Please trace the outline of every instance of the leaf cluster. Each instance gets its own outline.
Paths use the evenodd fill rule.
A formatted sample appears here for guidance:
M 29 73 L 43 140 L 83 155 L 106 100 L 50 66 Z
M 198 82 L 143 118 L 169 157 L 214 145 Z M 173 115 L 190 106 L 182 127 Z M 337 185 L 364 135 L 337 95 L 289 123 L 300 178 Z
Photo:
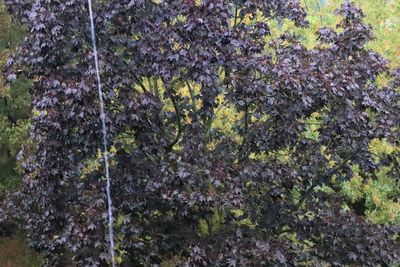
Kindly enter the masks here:
M 400 72 L 389 73 L 387 60 L 365 46 L 373 38 L 371 27 L 363 22 L 364 13 L 353 4 L 344 4 L 338 12 L 342 18 L 337 29 L 320 28 L 315 48 L 307 48 L 295 35 L 286 33 L 276 38 L 271 35 L 271 21 L 289 19 L 298 27 L 307 27 L 306 13 L 298 1 L 274 0 L 270 1 L 178 0 L 155 1 L 145 0 L 97 1 L 95 15 L 110 141 L 113 147 L 111 170 L 118 262 L 126 266 L 151 266 L 173 261 L 176 266 L 311 266 L 332 265 L 389 266 L 400 261 L 399 246 L 394 226 L 372 224 L 342 194 L 337 182 L 349 181 L 356 175 L 364 179 L 377 176 L 382 167 L 387 167 L 386 176 L 395 181 L 398 177 L 398 156 L 391 154 L 377 162 L 370 150 L 371 141 L 384 139 L 395 147 L 399 145 L 399 94 Z M 107 217 L 103 173 L 96 160 L 101 160 L 101 133 L 86 2 L 82 0 L 54 1 L 6 0 L 10 11 L 29 28 L 29 33 L 8 65 L 7 76 L 12 80 L 17 70 L 33 81 L 31 89 L 33 112 L 30 136 L 34 142 L 23 149 L 24 186 L 14 197 L 14 213 L 24 219 L 31 245 L 45 254 L 49 266 L 64 266 L 67 255 L 79 266 L 106 266 L 109 259 L 106 226 Z M 237 116 L 228 133 L 215 122 L 222 107 L 228 107 Z M 391 77 L 387 86 L 377 88 L 375 81 L 382 73 Z

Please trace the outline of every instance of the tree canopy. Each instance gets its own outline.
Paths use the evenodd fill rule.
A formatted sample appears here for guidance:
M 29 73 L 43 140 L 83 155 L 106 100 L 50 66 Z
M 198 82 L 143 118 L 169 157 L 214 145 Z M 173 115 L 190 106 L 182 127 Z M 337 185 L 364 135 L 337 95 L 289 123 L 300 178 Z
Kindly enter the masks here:
M 0 170 L 0 198 L 4 195 L 7 190 L 15 188 L 19 181 L 20 177 L 16 170 L 16 156 L 20 149 L 22 143 L 26 142 L 28 126 L 28 120 L 30 112 L 30 98 L 28 90 L 29 82 L 24 76 L 14 82 L 9 86 L 4 86 L 3 74 L 0 77 Z M 23 29 L 20 25 L 12 23 L 11 18 L 7 13 L 6 9 L 2 1 L 0 4 L 0 67 L 5 65 L 8 57 L 21 39 L 24 33 Z
M 400 71 L 388 69 L 388 60 L 365 46 L 373 37 L 371 27 L 363 22 L 364 13 L 352 3 L 345 4 L 337 11 L 342 18 L 337 28 L 318 29 L 316 47 L 306 47 L 295 34 L 287 32 L 278 37 L 272 35 L 271 23 L 284 19 L 292 20 L 296 27 L 307 27 L 306 12 L 297 1 L 275 0 L 270 1 L 176 0 L 161 1 L 139 0 L 96 1 L 95 22 L 97 32 L 112 157 L 111 171 L 118 261 L 123 266 L 147 266 L 169 262 L 174 266 L 338 266 L 357 264 L 364 266 L 389 266 L 400 261 L 399 230 L 389 225 L 376 225 L 365 219 L 365 202 L 348 202 L 338 183 L 357 179 L 360 183 L 384 175 L 393 181 L 399 178 L 398 148 L 377 154 L 371 151 L 371 144 L 379 139 L 394 147 L 399 145 L 399 101 Z M 8 207 L 16 217 L 23 220 L 32 246 L 44 253 L 49 266 L 63 266 L 64 257 L 71 256 L 76 265 L 103 266 L 109 261 L 106 226 L 106 210 L 101 148 L 101 131 L 86 2 L 81 0 L 54 1 L 6 0 L 9 9 L 20 22 L 27 25 L 29 32 L 5 70 L 10 81 L 22 76 L 30 79 L 33 111 L 30 133 L 31 143 L 26 144 L 20 156 L 25 173 L 22 188 L 12 198 Z M 378 85 L 376 79 L 383 74 L 389 76 L 387 85 Z M 232 117 L 224 126 L 224 117 L 228 115 Z

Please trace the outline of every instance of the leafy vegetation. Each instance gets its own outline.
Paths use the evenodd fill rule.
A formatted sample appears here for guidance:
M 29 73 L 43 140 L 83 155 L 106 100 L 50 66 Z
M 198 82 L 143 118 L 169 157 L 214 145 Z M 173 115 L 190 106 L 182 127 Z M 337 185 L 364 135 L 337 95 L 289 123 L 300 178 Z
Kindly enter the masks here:
M 391 223 L 399 223 L 398 187 L 399 169 L 399 101 L 400 71 L 390 68 L 397 66 L 396 35 L 387 31 L 398 31 L 395 16 L 388 17 L 385 26 L 375 26 L 375 40 L 361 10 L 352 4 L 341 5 L 340 1 L 304 1 L 302 5 L 295 1 L 276 0 L 270 1 L 149 1 L 108 0 L 95 3 L 96 20 L 107 111 L 107 122 L 110 132 L 116 242 L 118 264 L 125 266 L 284 266 L 388 266 L 400 264 L 399 231 Z M 44 255 L 48 266 L 65 266 L 72 263 L 84 266 L 104 266 L 109 262 L 101 146 L 101 135 L 86 6 L 86 1 L 74 0 L 66 2 L 50 1 L 6 0 L 8 7 L 15 17 L 29 29 L 27 36 L 6 66 L 6 76 L 10 85 L 1 89 L 3 100 L 0 144 L 6 148 L 8 158 L 14 160 L 20 146 L 24 146 L 20 159 L 24 172 L 23 186 L 6 201 L 0 219 L 23 222 L 30 244 Z M 29 104 L 28 85 L 32 95 L 31 139 L 27 143 Z M 375 11 L 375 4 L 360 2 L 367 11 Z M 372 12 L 366 20 L 380 21 L 380 15 Z M 400 7 L 396 1 L 384 1 L 392 9 Z M 6 162 L 7 167 L 14 172 L 15 162 Z M 389 47 L 378 45 L 381 40 L 394 45 Z M 389 64 L 381 54 L 393 59 Z
M 4 85 L 3 76 L 0 76 L 0 200 L 2 200 L 8 192 L 15 190 L 20 183 L 21 179 L 21 171 L 18 171 L 17 156 L 23 144 L 28 142 L 28 134 L 30 111 L 30 105 L 31 99 L 28 91 L 29 81 L 25 78 L 21 78 L 14 82 L 9 86 Z M 18 230 L 14 221 L 10 221 L 0 225 L 0 266 L 9 267 L 33 267 L 41 265 L 41 261 L 37 254 L 29 250 L 22 233 L 16 233 Z M 12 22 L 11 16 L 7 13 L 3 2 L 1 0 L 0 5 L 0 67 L 5 66 L 7 59 L 21 40 L 25 34 L 24 28 L 17 24 Z
M 372 26 L 374 39 L 369 42 L 366 47 L 378 52 L 389 60 L 389 67 L 394 68 L 400 66 L 400 42 L 398 32 L 400 32 L 400 23 L 398 14 L 400 14 L 400 1 L 396 1 L 378 0 L 379 1 L 355 1 L 356 4 L 362 8 L 366 15 L 364 21 Z M 366 205 L 366 214 L 368 218 L 375 222 L 399 222 L 400 207 L 398 200 L 399 192 L 398 185 L 391 180 L 382 176 L 378 181 L 368 181 L 371 186 L 363 187 L 352 187 L 346 184 L 344 192 L 346 196 L 356 193 L 363 195 L 367 199 L 372 199 L 379 200 L 379 205 L 373 204 Z M 292 31 L 296 34 L 299 34 L 302 41 L 307 47 L 313 47 L 317 44 L 316 39 L 316 34 L 319 28 L 324 27 L 334 27 L 339 22 L 340 18 L 335 11 L 343 2 L 342 0 L 316 1 L 305 0 L 303 3 L 306 9 L 310 26 L 305 29 L 294 29 L 293 25 L 289 22 L 281 23 L 282 27 L 273 28 L 275 36 L 281 34 L 285 31 Z M 382 149 L 393 150 L 388 154 L 392 153 L 394 148 L 386 142 L 378 140 L 374 140 L 371 147 L 373 153 Z M 378 77 L 376 82 L 380 85 L 385 86 L 390 81 L 385 73 Z M 317 131 L 310 131 L 310 134 L 318 134 Z M 360 201 L 365 201 L 364 197 L 360 197 Z M 317 126 L 311 125 L 310 130 Z
M 17 171 L 16 156 L 21 148 L 21 145 L 27 140 L 28 126 L 28 122 L 30 111 L 30 98 L 28 90 L 29 82 L 26 78 L 21 78 L 16 81 L 10 86 L 5 86 L 2 76 L 0 79 L 0 170 L 0 197 L 8 190 L 15 189 L 20 180 L 20 175 Z M 0 66 L 4 66 L 10 53 L 21 40 L 24 33 L 23 28 L 11 22 L 11 18 L 6 12 L 4 4 L 0 2 Z

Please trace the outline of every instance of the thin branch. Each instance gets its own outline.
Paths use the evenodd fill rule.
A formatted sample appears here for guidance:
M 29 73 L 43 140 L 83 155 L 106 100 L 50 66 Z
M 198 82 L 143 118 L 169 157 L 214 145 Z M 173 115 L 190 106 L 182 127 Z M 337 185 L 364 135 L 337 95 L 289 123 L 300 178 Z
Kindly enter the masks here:
M 358 153 L 358 150 L 357 150 L 344 159 L 338 166 L 333 169 L 330 170 L 324 174 L 323 175 L 326 181 L 328 177 L 329 178 L 337 171 L 345 166 L 348 162 L 350 160 Z M 317 186 L 322 184 L 318 183 L 314 183 L 316 184 L 311 185 L 303 194 L 300 200 L 299 201 L 298 207 L 300 208 L 306 199 L 309 195 L 315 188 Z M 333 184 L 329 183 L 329 184 L 333 190 L 337 191 L 333 186 Z
M 183 127 L 181 115 L 178 104 L 174 96 L 171 91 L 170 85 L 166 82 L 163 80 L 164 85 L 166 90 L 166 93 L 172 102 L 177 118 L 176 122 L 177 122 L 178 127 L 178 131 L 173 141 L 168 145 L 167 149 L 168 151 L 172 150 L 173 146 L 179 142 L 181 136 L 183 131 Z
M 249 125 L 248 119 L 249 121 L 249 103 L 246 103 L 245 106 L 244 123 L 243 139 L 242 142 L 241 146 L 239 150 L 239 155 L 241 158 L 241 160 L 244 160 L 244 152 L 245 145 L 247 141 L 247 135 L 249 126 L 248 123 Z
M 196 109 L 196 105 L 194 92 L 193 88 L 188 80 L 187 82 L 186 80 L 186 84 L 187 84 L 190 95 L 191 98 L 193 111 L 197 110 Z
M 235 12 L 234 23 L 233 27 L 234 29 L 237 25 L 238 11 L 238 5 L 236 5 L 235 8 Z
M 134 76 L 134 77 L 136 81 L 142 89 L 144 92 L 148 92 L 147 88 L 145 87 L 140 78 L 135 75 Z
M 158 86 L 157 79 L 155 76 L 152 80 L 153 80 L 153 87 L 155 94 L 158 99 L 160 99 L 160 95 Z
M 147 78 L 147 83 L 149 84 L 149 88 L 152 93 L 154 94 L 154 89 L 151 81 L 151 77 L 149 75 Z

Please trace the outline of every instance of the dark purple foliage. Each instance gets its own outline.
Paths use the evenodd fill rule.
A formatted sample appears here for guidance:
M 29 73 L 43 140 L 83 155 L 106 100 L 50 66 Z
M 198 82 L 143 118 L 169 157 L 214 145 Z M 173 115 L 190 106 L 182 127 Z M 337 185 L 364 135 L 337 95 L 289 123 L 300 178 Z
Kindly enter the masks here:
M 175 258 L 180 266 L 317 266 L 327 263 L 333 266 L 388 266 L 400 260 L 399 243 L 392 238 L 395 229 L 371 224 L 355 210 L 346 212 L 340 208 L 346 200 L 340 196 L 337 182 L 352 178 L 351 166 L 358 164 L 362 178 L 373 178 L 381 166 L 392 166 L 394 179 L 398 162 L 393 156 L 379 162 L 373 160 L 368 147 L 373 138 L 384 138 L 399 146 L 399 73 L 394 73 L 391 86 L 378 89 L 374 82 L 378 75 L 388 72 L 387 63 L 380 55 L 364 47 L 372 37 L 371 28 L 362 22 L 363 12 L 351 4 L 344 5 L 339 13 L 343 16 L 342 31 L 322 28 L 319 33 L 320 46 L 309 51 L 290 33 L 270 42 L 269 19 L 291 19 L 298 26 L 307 26 L 306 14 L 297 1 L 277 0 L 224 1 L 220 0 L 169 0 L 165 1 L 135 0 L 109 0 L 96 2 L 95 15 L 110 138 L 117 151 L 112 158 L 112 190 L 116 219 L 117 251 L 125 266 L 150 266 Z M 78 266 L 104 266 L 108 261 L 105 188 L 101 169 L 80 178 L 85 160 L 94 159 L 101 146 L 101 133 L 86 5 L 82 0 L 56 1 L 7 0 L 8 7 L 18 19 L 29 27 L 30 33 L 16 54 L 7 71 L 19 70 L 33 80 L 32 90 L 34 115 L 30 135 L 35 144 L 22 150 L 21 156 L 26 173 L 23 187 L 17 197 L 17 214 L 24 219 L 31 245 L 45 254 L 49 266 L 63 266 L 64 255 L 71 256 Z M 234 136 L 211 126 L 220 105 L 230 105 L 244 117 L 233 125 Z M 318 138 L 306 137 L 307 119 L 319 112 Z M 266 19 L 250 24 L 242 23 L 245 16 L 261 11 Z M 217 231 L 212 231 L 212 219 L 217 214 L 225 218 Z M 208 222 L 209 235 L 199 234 L 199 220 Z M 191 97 L 183 96 L 179 88 L 196 85 L 199 90 L 191 90 Z M 314 189 L 324 184 L 337 192 L 329 194 Z M 290 158 L 281 161 L 279 153 L 286 150 Z M 231 211 L 238 207 L 244 212 L 235 217 Z M 228 103 L 219 103 L 217 96 L 223 94 Z M 245 217 L 253 226 L 240 223 Z

